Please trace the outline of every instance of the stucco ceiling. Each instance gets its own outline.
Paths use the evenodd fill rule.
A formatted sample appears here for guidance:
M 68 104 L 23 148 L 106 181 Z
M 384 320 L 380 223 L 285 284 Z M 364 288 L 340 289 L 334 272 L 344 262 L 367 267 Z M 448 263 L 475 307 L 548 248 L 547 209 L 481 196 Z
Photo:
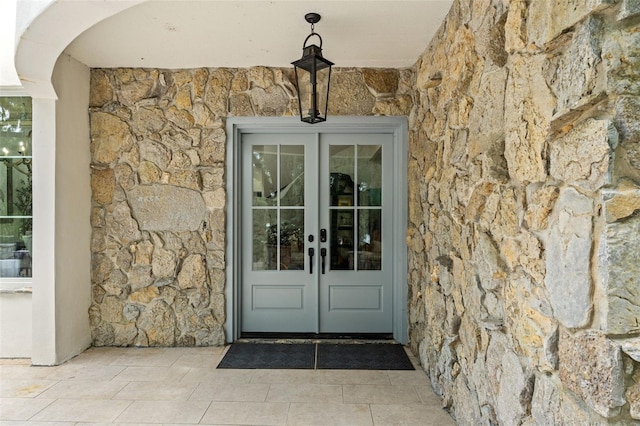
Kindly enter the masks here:
M 209 67 L 288 66 L 302 55 L 302 42 L 311 31 L 303 16 L 309 12 L 321 13 L 322 19 L 314 28 L 322 37 L 325 57 L 341 67 L 405 67 L 413 65 L 429 43 L 451 6 L 452 0 L 385 1 L 287 0 L 264 1 L 222 0 L 197 1 L 191 0 L 151 0 L 125 10 L 96 24 L 77 37 L 66 49 L 67 53 L 91 67 L 143 67 L 176 68 Z

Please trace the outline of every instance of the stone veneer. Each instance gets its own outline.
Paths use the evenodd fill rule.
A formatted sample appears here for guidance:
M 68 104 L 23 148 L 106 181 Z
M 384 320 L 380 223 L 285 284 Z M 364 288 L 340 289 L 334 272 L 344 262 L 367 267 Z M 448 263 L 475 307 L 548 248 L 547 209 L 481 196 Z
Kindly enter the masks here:
M 93 69 L 91 76 L 90 118 L 92 163 L 92 279 L 93 301 L 89 312 L 94 345 L 179 346 L 223 345 L 225 317 L 225 178 L 226 118 L 232 116 L 297 116 L 293 70 L 256 67 L 249 69 L 198 69 L 177 71 L 150 69 Z M 329 113 L 333 115 L 409 115 L 412 105 L 413 72 L 409 70 L 336 69 L 332 77 L 332 92 Z
M 409 298 L 410 348 L 418 354 L 436 392 L 459 424 L 627 424 L 640 417 L 640 303 L 640 251 L 636 249 L 640 227 L 640 35 L 640 4 L 634 0 L 457 0 L 440 30 L 412 70 L 337 69 L 333 76 L 330 115 L 409 115 Z M 95 345 L 223 345 L 225 269 L 225 118 L 232 116 L 280 116 L 297 114 L 291 70 L 258 67 L 249 69 L 144 70 L 140 69 L 92 70 L 91 89 L 93 303 L 90 314 Z
M 640 192 L 640 3 L 636 1 L 579 0 L 495 0 L 456 1 L 449 15 L 416 67 L 416 105 L 410 117 L 409 214 L 410 348 L 418 353 L 435 389 L 460 424 L 627 424 L 640 417 L 640 339 L 634 338 L 640 331 L 640 254 L 638 247 Z

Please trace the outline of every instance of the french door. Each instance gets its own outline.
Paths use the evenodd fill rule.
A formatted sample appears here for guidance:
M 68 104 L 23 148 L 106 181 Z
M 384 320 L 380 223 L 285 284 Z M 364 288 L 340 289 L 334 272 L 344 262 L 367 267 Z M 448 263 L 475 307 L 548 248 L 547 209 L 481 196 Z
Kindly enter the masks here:
M 381 133 L 243 133 L 241 141 L 242 171 L 241 186 L 241 332 L 304 333 L 391 333 L 393 328 L 393 256 L 392 247 L 393 135 Z

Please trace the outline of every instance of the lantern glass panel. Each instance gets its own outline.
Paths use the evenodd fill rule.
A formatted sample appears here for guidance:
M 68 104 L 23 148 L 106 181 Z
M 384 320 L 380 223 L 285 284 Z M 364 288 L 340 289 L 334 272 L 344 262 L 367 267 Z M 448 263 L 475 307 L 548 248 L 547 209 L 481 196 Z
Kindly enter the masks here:
M 326 120 L 327 101 L 329 85 L 330 67 L 325 67 L 316 71 L 316 87 L 315 101 L 314 98 L 313 85 L 311 80 L 312 74 L 300 68 L 297 69 L 298 89 L 300 99 L 301 117 L 303 121 L 315 121 L 318 119 Z

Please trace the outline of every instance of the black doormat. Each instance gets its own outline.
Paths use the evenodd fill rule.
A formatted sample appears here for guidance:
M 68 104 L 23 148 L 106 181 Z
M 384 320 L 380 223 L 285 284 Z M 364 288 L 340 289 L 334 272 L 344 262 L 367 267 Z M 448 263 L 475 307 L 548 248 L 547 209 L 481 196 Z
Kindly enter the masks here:
M 402 345 L 396 344 L 291 344 L 268 343 L 234 343 L 229 349 L 217 367 L 221 369 L 336 369 L 363 370 L 414 370 L 413 364 L 408 357 Z
M 318 347 L 316 369 L 342 369 L 365 370 L 414 370 L 413 364 L 408 357 L 402 345 L 398 344 L 320 344 Z
M 219 364 L 217 368 L 226 369 L 313 369 L 315 362 L 315 344 L 272 344 L 250 343 L 234 343 L 228 350 L 224 357 Z

